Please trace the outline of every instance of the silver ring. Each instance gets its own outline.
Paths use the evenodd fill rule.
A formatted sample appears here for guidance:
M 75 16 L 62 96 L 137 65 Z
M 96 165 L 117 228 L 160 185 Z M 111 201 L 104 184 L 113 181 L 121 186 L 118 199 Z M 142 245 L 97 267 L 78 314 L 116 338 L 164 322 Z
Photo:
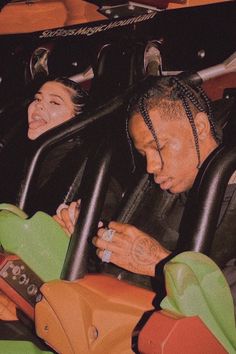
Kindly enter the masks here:
M 103 240 L 110 242 L 112 242 L 113 236 L 114 236 L 115 230 L 110 229 L 106 229 L 103 234 L 102 237 Z
M 112 252 L 106 249 L 103 251 L 102 262 L 104 262 L 109 263 L 110 261 L 111 256 Z

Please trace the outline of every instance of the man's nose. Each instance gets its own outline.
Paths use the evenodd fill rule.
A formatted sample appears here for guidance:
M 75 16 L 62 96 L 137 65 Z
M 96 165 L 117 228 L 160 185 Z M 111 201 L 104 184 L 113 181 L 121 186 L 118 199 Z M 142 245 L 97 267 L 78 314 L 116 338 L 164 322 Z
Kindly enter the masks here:
M 158 151 L 154 154 L 147 154 L 146 157 L 146 169 L 149 174 L 154 174 L 158 173 L 162 168 L 162 164 L 163 165 L 161 157 Z

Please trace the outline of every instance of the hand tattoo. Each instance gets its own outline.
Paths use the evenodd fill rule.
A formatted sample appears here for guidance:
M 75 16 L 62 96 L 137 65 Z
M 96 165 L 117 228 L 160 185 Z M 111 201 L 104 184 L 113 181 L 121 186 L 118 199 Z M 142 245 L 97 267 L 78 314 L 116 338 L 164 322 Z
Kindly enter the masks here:
M 154 243 L 153 240 L 149 239 L 145 237 L 141 237 L 136 240 L 135 241 L 132 246 L 131 252 L 131 256 L 133 259 L 133 261 L 139 264 L 145 265 L 149 265 L 154 263 L 158 259 L 158 255 L 160 248 L 159 246 L 158 248 L 158 244 Z

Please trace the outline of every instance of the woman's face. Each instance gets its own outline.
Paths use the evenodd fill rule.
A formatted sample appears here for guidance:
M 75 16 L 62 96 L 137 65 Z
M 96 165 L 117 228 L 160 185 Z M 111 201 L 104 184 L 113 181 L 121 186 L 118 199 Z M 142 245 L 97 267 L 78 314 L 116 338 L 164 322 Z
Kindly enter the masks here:
M 54 81 L 49 81 L 44 84 L 39 90 L 36 94 L 33 102 L 29 105 L 28 110 L 28 138 L 32 140 L 36 139 L 42 134 L 50 129 L 55 127 L 59 125 L 72 118 L 75 114 L 74 109 L 74 105 L 71 99 L 70 89 L 69 89 L 62 84 L 58 82 Z

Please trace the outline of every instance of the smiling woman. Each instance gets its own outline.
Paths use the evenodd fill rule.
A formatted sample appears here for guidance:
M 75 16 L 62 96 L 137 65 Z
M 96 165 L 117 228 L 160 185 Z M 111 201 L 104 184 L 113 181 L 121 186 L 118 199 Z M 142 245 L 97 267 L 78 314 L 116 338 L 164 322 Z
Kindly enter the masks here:
M 33 100 L 28 108 L 28 139 L 34 140 L 47 131 L 65 122 L 81 112 L 86 100 L 87 95 L 85 91 L 83 91 L 79 85 L 72 81 L 66 78 L 59 78 L 52 81 L 48 81 L 44 83 L 35 95 Z

